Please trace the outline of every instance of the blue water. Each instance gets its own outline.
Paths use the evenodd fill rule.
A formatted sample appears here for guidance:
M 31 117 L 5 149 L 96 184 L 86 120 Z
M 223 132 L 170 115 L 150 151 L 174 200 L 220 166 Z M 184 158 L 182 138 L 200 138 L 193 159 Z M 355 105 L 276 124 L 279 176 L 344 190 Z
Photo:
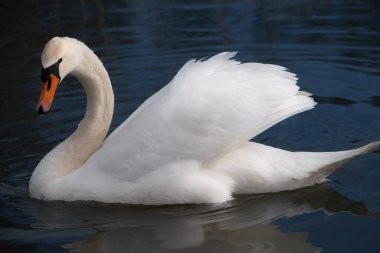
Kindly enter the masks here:
M 55 35 L 75 37 L 85 42 L 100 56 L 110 74 L 116 97 L 115 112 L 112 129 L 119 125 L 147 98 L 166 84 L 188 59 L 209 56 L 222 51 L 239 51 L 237 58 L 242 61 L 253 61 L 283 65 L 298 75 L 301 88 L 312 93 L 319 104 L 315 109 L 290 118 L 256 137 L 254 141 L 290 150 L 329 151 L 354 148 L 380 138 L 380 1 L 298 1 L 24 1 L 0 2 L 0 53 L 0 107 L 2 111 L 0 118 L 0 252 L 319 252 L 380 252 L 380 151 L 376 150 L 352 161 L 333 174 L 329 183 L 295 191 L 275 194 L 240 196 L 230 202 L 217 205 L 193 205 L 152 207 L 121 205 L 110 205 L 88 202 L 43 202 L 30 199 L 28 195 L 28 184 L 32 171 L 43 156 L 72 132 L 84 113 L 86 104 L 84 93 L 74 78 L 67 78 L 59 87 L 51 113 L 43 117 L 36 115 L 35 106 L 40 88 L 40 54 L 45 43 Z

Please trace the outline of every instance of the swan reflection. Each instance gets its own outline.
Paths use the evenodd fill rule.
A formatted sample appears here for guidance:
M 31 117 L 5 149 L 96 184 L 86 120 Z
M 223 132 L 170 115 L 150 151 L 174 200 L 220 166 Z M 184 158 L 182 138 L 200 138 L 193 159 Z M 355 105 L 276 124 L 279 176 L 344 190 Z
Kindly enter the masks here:
M 370 215 L 365 203 L 352 201 L 335 191 L 326 184 L 294 191 L 271 194 L 244 196 L 238 197 L 234 200 L 220 205 L 190 205 L 151 207 L 143 206 L 114 205 L 86 202 L 33 202 L 37 216 L 33 228 L 46 228 L 84 230 L 92 229 L 93 233 L 85 238 L 70 244 L 66 244 L 62 247 L 78 252 L 132 252 L 161 251 L 180 250 L 184 252 L 190 252 L 201 248 L 210 252 L 319 252 L 318 248 L 307 241 L 308 233 L 303 231 L 287 233 L 282 231 L 274 222 L 281 218 L 288 218 L 321 210 L 328 214 L 344 211 L 360 215 Z

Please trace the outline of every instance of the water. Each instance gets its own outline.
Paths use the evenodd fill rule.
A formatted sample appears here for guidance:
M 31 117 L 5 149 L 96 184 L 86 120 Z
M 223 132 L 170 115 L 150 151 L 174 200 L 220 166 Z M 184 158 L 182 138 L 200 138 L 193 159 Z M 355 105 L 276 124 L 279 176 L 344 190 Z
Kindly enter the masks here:
M 40 88 L 40 54 L 44 44 L 55 35 L 67 35 L 85 41 L 100 57 L 110 74 L 116 96 L 115 114 L 111 129 L 116 127 L 147 98 L 167 83 L 188 59 L 209 56 L 222 51 L 239 51 L 237 59 L 283 65 L 298 74 L 300 87 L 314 94 L 319 104 L 316 109 L 291 118 L 256 137 L 255 141 L 290 150 L 324 151 L 354 148 L 380 138 L 380 43 L 379 28 L 380 6 L 378 1 L 299 1 L 173 1 L 115 1 L 111 3 L 98 1 L 25 1 L 0 3 L 1 62 L 0 107 L 3 111 L 0 120 L 0 252 L 317 252 L 379 252 L 380 216 L 380 161 L 379 150 L 354 160 L 332 175 L 329 183 L 296 191 L 273 194 L 238 196 L 232 202 L 216 205 L 188 205 L 152 207 L 90 203 L 41 202 L 29 199 L 27 187 L 32 171 L 43 156 L 72 132 L 83 115 L 85 108 L 85 97 L 76 80 L 68 77 L 59 88 L 51 113 L 41 118 L 34 111 Z

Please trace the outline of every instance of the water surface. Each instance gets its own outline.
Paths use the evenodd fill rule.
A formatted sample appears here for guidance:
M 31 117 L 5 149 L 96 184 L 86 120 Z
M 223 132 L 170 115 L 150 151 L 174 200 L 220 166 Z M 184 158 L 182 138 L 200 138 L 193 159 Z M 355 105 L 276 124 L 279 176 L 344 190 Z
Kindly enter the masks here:
M 299 76 L 299 86 L 313 94 L 319 104 L 315 109 L 288 119 L 256 137 L 254 141 L 290 150 L 329 151 L 354 148 L 380 138 L 380 6 L 378 1 L 291 1 L 69 1 L 32 1 L 0 3 L 0 53 L 0 106 L 2 113 L 0 120 L 0 252 L 319 252 L 379 252 L 380 216 L 380 161 L 379 150 L 353 160 L 331 176 L 332 182 L 296 191 L 273 194 L 238 196 L 231 202 L 215 205 L 187 205 L 152 207 L 121 205 L 111 205 L 89 202 L 43 202 L 29 199 L 28 184 L 32 171 L 43 156 L 72 132 L 84 113 L 86 104 L 84 93 L 74 78 L 67 78 L 59 88 L 50 114 L 40 118 L 35 112 L 35 105 L 40 89 L 40 54 L 45 43 L 55 35 L 75 37 L 85 42 L 98 54 L 109 72 L 116 96 L 115 113 L 112 125 L 112 130 L 126 119 L 143 101 L 166 84 L 189 58 L 200 58 L 224 51 L 239 51 L 237 58 L 242 61 L 253 61 L 283 65 Z

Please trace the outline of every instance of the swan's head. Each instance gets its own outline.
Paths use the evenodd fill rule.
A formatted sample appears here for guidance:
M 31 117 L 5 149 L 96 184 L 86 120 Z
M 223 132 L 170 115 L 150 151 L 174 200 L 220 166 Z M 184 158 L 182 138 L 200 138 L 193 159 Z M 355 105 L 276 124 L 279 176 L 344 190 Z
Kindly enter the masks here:
M 52 104 L 57 87 L 64 77 L 75 69 L 81 61 L 83 47 L 83 43 L 75 39 L 64 37 L 53 37 L 46 45 L 42 53 L 41 59 L 42 61 L 42 68 L 41 72 L 42 88 L 40 96 L 36 108 L 38 113 L 42 114 L 49 111 L 51 104 Z

